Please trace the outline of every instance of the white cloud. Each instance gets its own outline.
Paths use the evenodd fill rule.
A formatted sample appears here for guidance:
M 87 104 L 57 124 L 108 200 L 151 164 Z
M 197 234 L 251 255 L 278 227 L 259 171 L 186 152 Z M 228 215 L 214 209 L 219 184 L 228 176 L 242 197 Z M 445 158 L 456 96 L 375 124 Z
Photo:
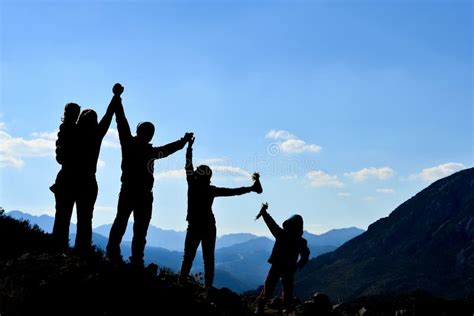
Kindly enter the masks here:
M 29 139 L 25 139 L 21 137 L 15 137 L 0 129 L 0 167 L 10 167 L 19 168 L 23 167 L 25 163 L 23 159 L 27 157 L 37 157 L 54 156 L 56 132 L 40 133 L 34 133 L 31 135 L 35 138 Z
M 103 140 L 103 146 L 109 148 L 120 148 L 120 144 L 119 135 L 117 130 L 112 128 L 109 128 L 109 129 Z
M 411 175 L 407 178 L 410 180 L 417 180 L 419 179 L 428 182 L 433 182 L 440 179 L 450 175 L 456 172 L 466 168 L 466 166 L 461 163 L 455 163 L 451 162 L 432 167 L 423 169 L 420 173 Z
M 295 138 L 297 137 L 285 130 L 271 130 L 266 134 L 265 138 L 269 139 L 280 140 L 285 140 Z
M 364 199 L 365 201 L 370 202 L 374 201 L 376 199 L 372 196 L 366 196 Z
M 251 175 L 249 172 L 241 168 L 232 166 L 226 166 L 219 165 L 215 166 L 210 166 L 213 172 L 213 176 L 232 176 L 234 180 L 239 181 L 246 179 L 250 179 Z M 170 179 L 185 178 L 186 174 L 184 169 L 176 169 L 160 172 L 155 172 L 154 176 L 156 180 Z
M 209 159 L 204 159 L 200 161 L 199 162 L 200 165 L 205 164 L 203 165 L 208 165 L 213 164 L 226 162 L 225 161 L 228 159 L 224 158 L 207 158 Z
M 321 147 L 317 145 L 313 144 L 305 144 L 307 143 L 300 139 L 288 139 L 280 144 L 280 149 L 284 152 L 296 153 L 311 152 L 319 152 L 321 149 Z
M 337 195 L 341 197 L 348 197 L 352 195 L 350 192 L 338 192 Z
M 217 173 L 237 175 L 248 177 L 251 177 L 251 174 L 247 171 L 239 167 L 229 166 L 224 166 L 219 165 L 215 166 L 210 166 L 211 170 L 212 168 L 213 173 Z
M 266 134 L 265 138 L 270 139 L 281 141 L 275 144 L 278 145 L 279 150 L 283 152 L 295 153 L 312 152 L 318 152 L 322 149 L 321 146 L 314 144 L 308 144 L 304 141 L 296 136 L 285 130 L 271 130 Z
M 97 163 L 97 167 L 100 168 L 104 168 L 106 164 L 105 161 L 104 161 L 100 159 L 99 159 Z
M 332 176 L 328 174 L 323 171 L 317 170 L 313 170 L 315 171 L 311 171 L 306 174 L 306 178 L 310 181 L 310 185 L 316 187 L 334 187 L 339 188 L 344 187 L 344 184 L 336 177 L 338 176 Z
M 357 182 L 361 182 L 366 180 L 370 178 L 376 178 L 374 179 L 384 180 L 388 179 L 393 176 L 394 172 L 395 171 L 391 168 L 387 166 L 379 168 L 372 167 L 368 168 L 364 168 L 358 171 L 352 172 L 344 173 L 344 175 L 353 179 L 353 181 Z
M 0 122 L 0 130 L 5 130 L 6 128 L 6 124 L 4 122 Z
M 186 174 L 184 169 L 177 169 L 175 170 L 171 170 L 159 172 L 154 173 L 154 177 L 158 182 L 158 180 L 169 179 L 185 178 Z
M 391 194 L 395 193 L 395 190 L 390 188 L 378 188 L 377 187 L 376 192 L 386 194 Z

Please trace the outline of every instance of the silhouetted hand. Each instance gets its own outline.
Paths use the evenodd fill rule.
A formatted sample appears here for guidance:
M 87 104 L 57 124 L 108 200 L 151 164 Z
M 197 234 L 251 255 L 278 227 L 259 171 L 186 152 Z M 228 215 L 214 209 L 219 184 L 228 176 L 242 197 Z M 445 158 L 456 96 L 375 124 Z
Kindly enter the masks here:
M 185 142 L 189 142 L 194 136 L 195 135 L 191 132 L 187 132 L 187 134 L 186 132 L 183 138 Z
M 119 96 L 123 93 L 124 89 L 124 88 L 120 83 L 116 83 L 113 87 L 113 89 L 112 89 L 115 96 Z
M 252 180 L 254 180 L 254 184 L 252 186 L 252 191 L 256 192 L 257 194 L 261 194 L 263 191 L 263 189 L 259 179 L 260 177 L 259 173 L 256 172 L 252 174 Z
M 267 213 L 268 205 L 268 203 L 267 202 L 263 202 L 260 211 L 257 215 L 255 219 L 256 220 L 257 220 L 265 213 Z
M 195 140 L 195 137 L 192 137 L 192 138 L 188 140 L 188 148 L 192 148 L 193 144 Z

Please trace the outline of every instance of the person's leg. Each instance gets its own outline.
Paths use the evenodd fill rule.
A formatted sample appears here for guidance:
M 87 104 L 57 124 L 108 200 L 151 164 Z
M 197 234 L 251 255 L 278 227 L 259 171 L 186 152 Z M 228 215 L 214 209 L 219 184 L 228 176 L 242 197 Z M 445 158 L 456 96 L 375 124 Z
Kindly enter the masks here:
M 188 225 L 185 241 L 184 252 L 179 281 L 180 284 L 184 284 L 191 270 L 193 261 L 195 257 L 198 248 L 201 241 L 201 237 L 197 229 L 192 225 Z
M 146 238 L 147 232 L 152 215 L 152 211 L 153 195 L 151 191 L 140 194 L 140 197 L 134 210 L 134 220 L 133 231 L 132 246 L 131 250 L 132 254 L 129 260 L 134 264 L 143 265 L 144 261 L 144 251 L 146 243 Z
M 294 273 L 290 272 L 285 272 L 282 276 L 282 298 L 285 308 L 290 308 L 293 302 L 293 298 L 294 278 Z
M 59 191 L 55 193 L 55 197 L 56 203 L 55 207 L 56 209 L 55 217 L 52 234 L 56 243 L 60 249 L 65 250 L 69 249 L 69 229 L 74 203 L 74 199 L 71 193 L 65 191 Z
M 202 248 L 204 264 L 205 278 L 205 286 L 208 288 L 212 287 L 213 283 L 214 275 L 214 267 L 215 263 L 214 261 L 215 253 L 216 233 L 216 229 L 215 225 L 205 228 L 202 232 Z
M 277 268 L 273 265 L 272 265 L 269 271 L 265 281 L 264 286 L 261 293 L 260 294 L 258 301 L 257 314 L 263 314 L 265 307 L 266 304 L 271 297 L 276 286 L 280 278 L 280 273 Z
M 75 245 L 75 249 L 78 253 L 86 255 L 92 250 L 92 222 L 94 206 L 97 198 L 98 190 L 97 182 L 95 178 L 93 178 L 84 183 L 81 187 L 82 191 L 79 195 L 76 204 L 77 210 L 77 231 Z
M 121 260 L 120 244 L 127 227 L 129 217 L 132 211 L 133 202 L 132 199 L 132 195 L 124 190 L 120 192 L 117 209 L 117 214 L 111 229 L 110 231 L 108 243 L 106 248 L 106 252 L 109 259 L 116 261 Z

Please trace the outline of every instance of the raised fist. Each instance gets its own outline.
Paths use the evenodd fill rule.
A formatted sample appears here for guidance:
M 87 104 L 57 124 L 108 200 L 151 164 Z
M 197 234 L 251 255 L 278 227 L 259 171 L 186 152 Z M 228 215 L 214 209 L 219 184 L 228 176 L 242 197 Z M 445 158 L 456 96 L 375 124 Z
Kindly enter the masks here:
M 188 133 L 185 133 L 184 137 L 183 137 L 186 142 L 188 142 L 194 137 L 194 133 L 190 132 L 186 132 Z
M 264 204 L 263 202 L 260 210 L 260 211 L 257 215 L 255 219 L 256 220 L 258 220 L 263 214 L 267 212 L 268 207 L 268 203 L 266 201 Z
M 195 137 L 193 137 L 189 139 L 188 142 L 188 147 L 192 147 L 193 144 L 195 140 Z
M 123 93 L 124 89 L 124 88 L 120 83 L 116 83 L 113 87 L 113 94 L 117 96 L 119 96 Z

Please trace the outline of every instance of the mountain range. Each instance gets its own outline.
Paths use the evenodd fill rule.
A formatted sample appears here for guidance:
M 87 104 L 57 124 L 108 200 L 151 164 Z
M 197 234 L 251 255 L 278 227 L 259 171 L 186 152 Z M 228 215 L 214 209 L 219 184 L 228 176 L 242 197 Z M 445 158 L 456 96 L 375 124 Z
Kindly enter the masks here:
M 238 233 L 236 234 L 229 234 L 218 237 L 216 244 L 216 267 L 215 284 L 219 287 L 227 287 L 237 292 L 242 292 L 256 288 L 262 284 L 268 271 L 269 267 L 267 260 L 270 254 L 274 243 L 272 239 L 247 233 Z M 145 250 L 145 262 L 150 263 L 155 263 L 169 268 L 175 272 L 179 271 L 183 255 L 182 251 L 184 243 L 185 232 L 163 229 L 150 225 L 147 237 L 147 246 Z M 364 232 L 361 228 L 349 227 L 351 228 L 335 229 L 320 235 L 313 234 L 305 231 L 304 236 L 308 241 L 312 258 L 334 250 L 348 240 Z M 23 219 L 35 224 L 46 232 L 51 232 L 54 221 L 53 217 L 46 215 L 36 216 L 20 211 L 11 211 L 6 214 L 16 219 Z M 100 248 L 105 249 L 111 224 L 98 226 L 93 232 L 93 243 Z M 129 258 L 131 250 L 132 228 L 133 223 L 129 223 L 121 246 L 123 258 Z M 195 259 L 192 272 L 197 274 L 203 271 L 202 255 L 199 251 Z M 71 222 L 70 231 L 70 239 L 72 243 L 75 239 L 76 225 Z
M 315 292 L 324 292 L 335 300 L 344 300 L 363 296 L 406 293 L 420 289 L 442 297 L 453 298 L 474 296 L 474 168 L 469 168 L 435 182 L 396 208 L 388 217 L 382 218 L 370 225 L 367 231 L 352 239 L 334 251 L 312 259 L 304 269 L 296 277 L 296 293 L 303 298 L 311 296 Z

